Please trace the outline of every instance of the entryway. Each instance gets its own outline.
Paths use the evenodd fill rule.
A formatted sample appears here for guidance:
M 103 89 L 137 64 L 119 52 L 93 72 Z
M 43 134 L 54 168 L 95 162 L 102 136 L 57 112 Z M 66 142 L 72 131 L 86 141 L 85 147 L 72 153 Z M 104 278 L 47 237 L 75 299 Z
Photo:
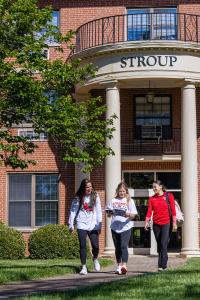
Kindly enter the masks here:
M 129 193 L 134 200 L 138 211 L 138 220 L 134 221 L 134 226 L 129 244 L 129 254 L 157 254 L 156 243 L 154 235 L 152 230 L 144 231 L 144 223 L 147 210 L 149 196 L 153 195 L 152 184 L 153 180 L 159 179 L 166 185 L 167 191 L 172 192 L 175 198 L 181 207 L 181 171 L 155 171 L 143 172 L 123 171 L 123 177 L 128 185 L 129 189 Z M 182 243 L 182 237 L 181 226 L 177 231 L 172 233 L 169 245 L 169 252 L 180 252 Z

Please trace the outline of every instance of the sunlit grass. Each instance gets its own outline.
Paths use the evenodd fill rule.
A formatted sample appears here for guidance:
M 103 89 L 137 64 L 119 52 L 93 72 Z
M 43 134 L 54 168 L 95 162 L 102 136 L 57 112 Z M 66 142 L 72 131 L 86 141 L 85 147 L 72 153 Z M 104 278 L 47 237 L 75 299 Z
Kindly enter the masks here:
M 22 281 L 41 278 L 59 276 L 57 275 L 62 275 L 70 273 L 76 273 L 80 271 L 80 259 L 72 260 L 59 259 L 45 260 L 36 260 L 24 259 L 22 260 L 0 260 L 0 284 L 15 281 Z M 106 266 L 112 263 L 112 260 L 101 259 L 100 261 L 102 266 Z M 91 270 L 93 266 L 92 260 L 88 260 L 88 266 Z
M 159 273 L 134 277 L 110 283 L 95 285 L 77 289 L 70 291 L 59 293 L 39 294 L 41 295 L 19 298 L 25 300 L 65 300 L 88 300 L 92 299 L 99 300 L 115 299 L 116 300 L 120 299 L 131 300 L 200 300 L 200 259 L 191 259 L 187 264 L 174 270 L 170 270 Z

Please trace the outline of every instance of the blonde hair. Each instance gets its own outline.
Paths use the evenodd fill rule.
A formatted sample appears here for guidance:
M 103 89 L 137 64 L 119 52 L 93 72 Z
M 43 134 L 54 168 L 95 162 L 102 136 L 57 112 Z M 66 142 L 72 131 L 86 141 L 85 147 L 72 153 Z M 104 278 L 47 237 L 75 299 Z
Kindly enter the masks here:
M 129 194 L 128 187 L 128 186 L 124 180 L 122 180 L 118 185 L 116 189 L 116 191 L 115 198 L 119 197 L 119 191 L 122 187 L 123 188 L 127 191 L 126 192 L 127 203 L 130 204 L 130 203 L 132 200 L 132 199 Z

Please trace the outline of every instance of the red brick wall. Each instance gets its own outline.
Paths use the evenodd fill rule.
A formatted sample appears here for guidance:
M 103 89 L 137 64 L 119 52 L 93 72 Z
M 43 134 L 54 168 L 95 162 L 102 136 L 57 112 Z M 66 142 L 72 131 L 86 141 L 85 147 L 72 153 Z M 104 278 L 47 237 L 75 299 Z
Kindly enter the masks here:
M 181 166 L 180 162 L 122 162 L 122 170 L 180 170 Z
M 44 0 L 39 3 L 43 6 L 51 4 L 55 10 L 60 9 L 61 32 L 66 34 L 69 29 L 76 30 L 79 26 L 91 20 L 107 16 L 127 13 L 125 8 L 144 7 L 153 7 L 178 5 L 179 12 L 184 13 L 191 13 L 200 14 L 200 0 L 193 1 L 183 0 L 127 0 L 104 0 L 100 1 L 94 0 L 71 1 L 63 0 Z M 74 193 L 74 167 L 71 165 L 66 165 L 61 159 L 57 150 L 53 145 L 46 142 L 39 142 L 39 147 L 35 152 L 33 158 L 37 160 L 37 166 L 31 166 L 23 172 L 57 172 L 61 174 L 61 178 L 59 186 L 60 197 L 59 210 L 59 220 L 61 224 L 66 223 L 68 216 L 69 209 Z M 180 162 L 122 162 L 122 170 L 175 170 L 180 169 Z M 133 122 L 132 115 L 132 101 L 135 90 L 121 90 L 121 120 L 122 128 L 131 127 Z M 1 167 L 0 172 L 0 179 L 1 183 L 0 192 L 0 219 L 7 223 L 7 185 L 6 172 L 15 172 L 12 170 Z M 94 171 L 92 175 L 92 179 L 96 189 L 100 195 L 103 209 L 105 205 L 104 180 L 104 166 Z M 173 96 L 173 127 L 176 128 L 180 127 L 180 89 L 174 89 L 169 91 Z M 200 159 L 200 90 L 197 90 L 197 104 L 198 144 L 198 159 Z M 66 59 L 67 49 L 64 54 L 60 54 L 51 47 L 50 54 L 52 59 L 59 57 Z M 104 245 L 105 228 L 103 223 L 102 235 L 100 239 L 101 251 Z M 105 96 L 105 91 L 95 91 L 96 95 L 101 94 Z M 24 234 L 26 240 L 28 239 L 29 233 Z M 199 185 L 200 183 L 200 163 L 199 165 Z M 199 200 L 200 198 L 200 190 L 199 192 Z M 200 207 L 200 199 L 199 204 Z
M 200 0 L 193 1 L 169 0 L 146 0 L 124 1 L 120 0 L 114 1 L 110 1 L 106 0 L 102 1 L 91 1 L 87 0 L 83 1 L 66 1 L 41 0 L 39 2 L 41 7 L 48 5 L 52 5 L 54 10 L 60 10 L 60 29 L 63 34 L 66 34 L 70 29 L 75 30 L 80 26 L 85 23 L 92 20 L 108 16 L 115 15 L 125 14 L 127 8 L 142 7 L 152 7 L 173 6 L 177 6 L 180 13 L 189 13 L 200 14 Z M 54 58 L 59 57 L 65 60 L 70 52 L 65 46 L 64 49 L 64 53 L 59 53 L 51 47 L 50 50 L 50 55 L 51 59 L 56 59 Z

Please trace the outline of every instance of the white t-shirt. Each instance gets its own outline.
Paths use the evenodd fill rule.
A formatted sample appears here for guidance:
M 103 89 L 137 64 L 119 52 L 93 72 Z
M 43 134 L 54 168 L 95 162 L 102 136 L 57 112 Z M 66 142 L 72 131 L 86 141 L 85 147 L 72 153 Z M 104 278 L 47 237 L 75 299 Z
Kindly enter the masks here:
M 100 198 L 99 199 L 98 193 L 96 199 L 94 206 L 90 209 L 88 205 L 90 202 L 90 196 L 84 196 L 83 203 L 82 207 L 80 209 L 78 213 L 79 205 L 79 199 L 77 198 L 74 199 L 71 206 L 68 224 L 69 224 L 69 228 L 74 229 L 74 220 L 76 216 L 77 212 L 78 212 L 77 218 L 76 219 L 77 225 L 77 229 L 81 229 L 89 231 L 94 230 L 99 230 L 101 225 L 102 219 L 102 214 Z
M 137 214 L 137 210 L 134 202 L 133 199 L 128 200 L 127 198 L 113 198 L 107 208 L 108 209 L 112 210 L 113 213 L 111 222 L 111 226 L 110 226 L 112 230 L 118 233 L 120 233 L 128 230 L 134 226 L 134 222 L 132 221 L 128 218 L 123 216 L 126 212 L 134 214 Z

